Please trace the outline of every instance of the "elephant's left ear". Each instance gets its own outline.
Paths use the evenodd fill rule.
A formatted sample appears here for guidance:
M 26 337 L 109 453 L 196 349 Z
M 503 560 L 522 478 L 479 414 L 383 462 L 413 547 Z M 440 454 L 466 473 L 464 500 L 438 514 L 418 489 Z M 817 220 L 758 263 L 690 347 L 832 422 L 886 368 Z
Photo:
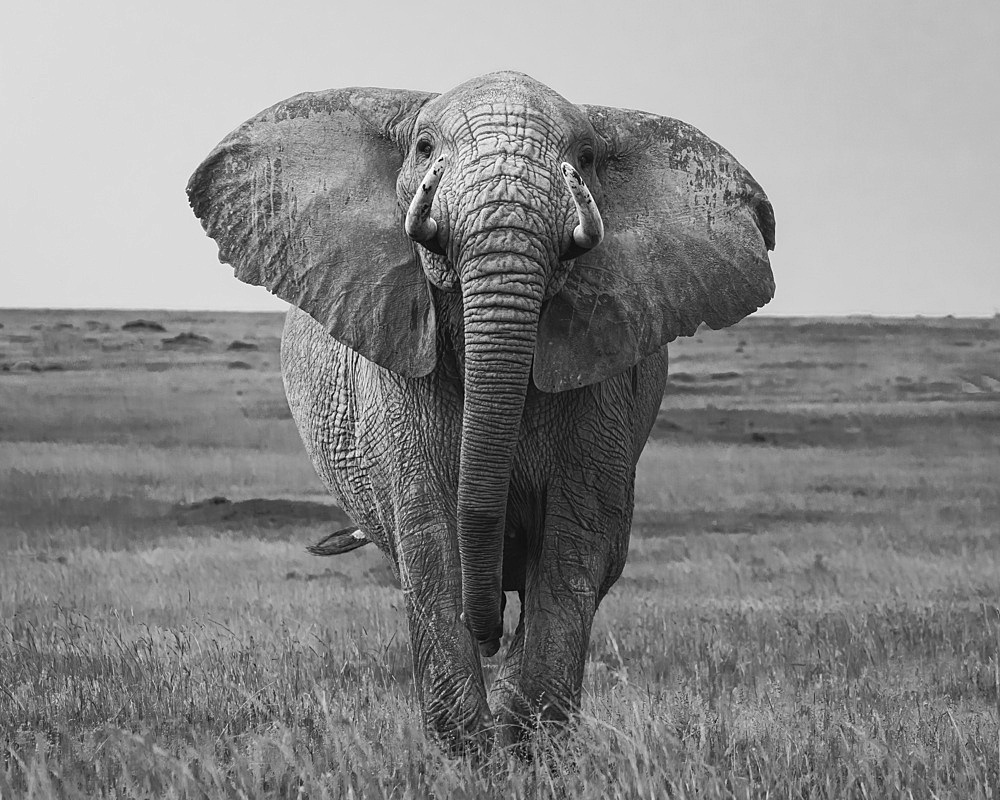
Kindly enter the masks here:
M 297 95 L 258 114 L 223 140 L 194 173 L 187 187 L 190 204 L 208 234 L 219 244 L 219 260 L 233 265 L 237 279 L 263 287 L 307 312 L 338 340 L 382 366 L 408 377 L 422 376 L 434 369 L 436 325 L 430 291 L 413 242 L 406 236 L 395 184 L 416 114 L 434 94 L 373 88 L 352 88 Z
M 577 259 L 561 291 L 550 300 L 541 314 L 533 380 L 542 390 L 557 391 L 595 383 L 623 371 L 681 335 L 692 335 L 703 321 L 715 329 L 734 324 L 772 299 L 775 287 L 766 251 L 774 248 L 774 214 L 761 187 L 727 151 L 693 127 L 679 121 L 641 112 L 583 105 L 608 152 L 598 170 L 600 191 L 595 194 L 604 221 L 605 238 L 601 245 Z

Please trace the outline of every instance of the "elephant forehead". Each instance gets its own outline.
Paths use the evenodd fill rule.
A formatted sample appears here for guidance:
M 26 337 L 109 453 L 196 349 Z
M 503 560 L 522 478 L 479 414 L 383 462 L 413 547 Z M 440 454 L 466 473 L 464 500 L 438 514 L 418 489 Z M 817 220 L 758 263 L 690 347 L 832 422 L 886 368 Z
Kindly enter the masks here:
M 447 129 L 459 144 L 465 144 L 472 149 L 474 155 L 492 153 L 532 158 L 546 155 L 549 150 L 563 145 L 569 134 L 566 126 L 560 124 L 553 114 L 518 102 L 503 103 L 484 103 L 461 111 L 449 113 L 443 120 Z
M 429 106 L 429 110 L 437 109 L 444 119 L 465 119 L 476 116 L 487 122 L 489 118 L 504 119 L 508 128 L 518 128 L 520 120 L 544 120 L 557 126 L 582 120 L 583 114 L 560 95 L 545 85 L 522 73 L 510 72 L 498 72 L 473 79 L 436 98 Z

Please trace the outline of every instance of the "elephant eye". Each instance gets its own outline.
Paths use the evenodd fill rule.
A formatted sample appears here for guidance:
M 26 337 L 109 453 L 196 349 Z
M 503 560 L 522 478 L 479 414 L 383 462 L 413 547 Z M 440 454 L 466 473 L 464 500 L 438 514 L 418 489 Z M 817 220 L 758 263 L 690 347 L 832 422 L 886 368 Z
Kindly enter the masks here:
M 418 155 L 424 158 L 428 157 L 432 154 L 434 147 L 433 143 L 429 138 L 423 137 L 417 141 L 416 148 L 415 148 Z
M 581 169 L 587 169 L 594 165 L 595 157 L 593 151 L 589 146 L 581 151 L 578 157 L 578 164 Z

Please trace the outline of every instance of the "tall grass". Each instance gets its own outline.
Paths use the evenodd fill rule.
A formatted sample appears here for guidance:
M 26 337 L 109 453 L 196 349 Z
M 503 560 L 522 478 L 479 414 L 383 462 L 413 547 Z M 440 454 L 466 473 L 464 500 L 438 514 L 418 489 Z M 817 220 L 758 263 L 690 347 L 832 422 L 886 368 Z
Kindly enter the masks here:
M 526 765 L 497 752 L 481 765 L 454 761 L 421 734 L 409 673 L 409 657 L 397 593 L 365 580 L 378 556 L 366 550 L 322 570 L 291 545 L 190 538 L 140 552 L 79 551 L 63 564 L 19 555 L 4 566 L 0 642 L 7 762 L 3 778 L 12 796 L 85 796 L 95 794 L 273 797 L 304 791 L 311 796 L 516 796 L 537 797 L 762 796 L 768 792 L 804 796 L 875 796 L 910 791 L 916 796 L 989 797 L 997 786 L 998 655 L 1000 611 L 995 603 L 958 598 L 942 577 L 921 598 L 915 587 L 888 587 L 879 599 L 853 597 L 818 584 L 798 597 L 775 596 L 750 564 L 734 565 L 745 592 L 724 591 L 723 555 L 694 556 L 661 576 L 660 583 L 613 592 L 597 620 L 589 659 L 583 713 L 571 734 L 551 740 L 543 730 L 533 741 L 535 763 Z M 722 573 L 713 584 L 697 577 Z

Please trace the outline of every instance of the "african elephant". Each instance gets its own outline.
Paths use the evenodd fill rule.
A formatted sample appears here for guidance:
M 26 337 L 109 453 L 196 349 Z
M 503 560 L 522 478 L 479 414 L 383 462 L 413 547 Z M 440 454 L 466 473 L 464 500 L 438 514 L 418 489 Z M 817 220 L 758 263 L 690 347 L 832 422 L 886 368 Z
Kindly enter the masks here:
M 282 368 L 288 402 L 309 455 L 327 487 L 360 529 L 339 550 L 369 538 L 391 562 L 402 585 L 421 709 L 427 727 L 456 747 L 483 746 L 496 729 L 504 739 L 518 736 L 526 719 L 565 720 L 578 705 L 590 632 L 597 606 L 623 570 L 629 540 L 636 463 L 659 408 L 667 374 L 666 344 L 705 323 L 714 328 L 731 325 L 769 301 L 774 287 L 767 251 L 773 248 L 774 218 L 770 203 L 754 179 L 726 150 L 686 123 L 637 111 L 574 104 L 523 73 L 500 72 L 471 80 L 444 94 L 357 87 L 297 95 L 262 112 L 226 137 L 195 172 L 186 190 L 195 213 L 241 281 L 262 286 L 291 303 L 282 340 Z M 506 592 L 518 592 L 522 612 L 488 693 L 480 661 L 500 648 Z

